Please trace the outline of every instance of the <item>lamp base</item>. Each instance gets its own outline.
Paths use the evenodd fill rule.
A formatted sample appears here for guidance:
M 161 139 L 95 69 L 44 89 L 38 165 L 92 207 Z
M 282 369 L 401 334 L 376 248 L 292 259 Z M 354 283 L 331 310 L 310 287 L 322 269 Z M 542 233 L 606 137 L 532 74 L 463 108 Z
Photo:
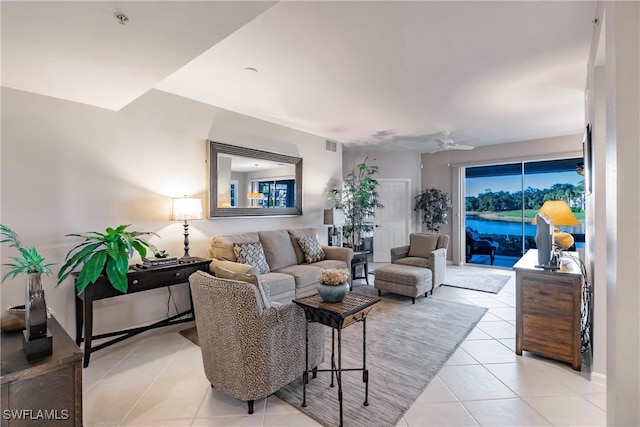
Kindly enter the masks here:
M 52 336 L 47 330 L 47 335 L 43 337 L 29 340 L 27 331 L 22 331 L 23 335 L 23 350 L 29 362 L 48 356 L 52 355 Z

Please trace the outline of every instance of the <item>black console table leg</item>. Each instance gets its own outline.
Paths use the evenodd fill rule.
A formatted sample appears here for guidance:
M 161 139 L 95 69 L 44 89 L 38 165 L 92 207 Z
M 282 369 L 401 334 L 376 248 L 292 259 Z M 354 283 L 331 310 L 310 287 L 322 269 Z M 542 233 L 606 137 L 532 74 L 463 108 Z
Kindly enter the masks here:
M 75 298 L 75 313 L 76 319 L 75 317 L 76 325 L 76 345 L 80 346 L 82 340 L 82 336 L 83 318 L 84 318 L 83 313 L 83 302 L 80 297 L 76 295 Z
M 83 366 L 84 368 L 88 367 L 90 359 L 92 340 L 93 311 L 93 305 L 92 301 L 85 300 L 83 303 L 84 315 L 84 355 Z

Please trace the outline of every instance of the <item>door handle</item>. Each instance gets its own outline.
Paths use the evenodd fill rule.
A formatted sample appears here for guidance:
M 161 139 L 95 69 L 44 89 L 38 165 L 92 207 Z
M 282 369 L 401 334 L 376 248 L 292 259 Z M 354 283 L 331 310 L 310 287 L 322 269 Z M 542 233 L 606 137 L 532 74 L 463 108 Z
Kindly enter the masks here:
M 374 227 L 379 228 L 377 227 L 381 227 L 381 226 L 376 224 Z

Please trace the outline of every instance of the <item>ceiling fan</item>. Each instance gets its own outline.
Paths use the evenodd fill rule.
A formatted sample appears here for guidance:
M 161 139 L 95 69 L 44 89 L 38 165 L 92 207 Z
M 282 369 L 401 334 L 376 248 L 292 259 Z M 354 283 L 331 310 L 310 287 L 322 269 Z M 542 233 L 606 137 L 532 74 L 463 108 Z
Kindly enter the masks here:
M 428 153 L 434 153 L 442 151 L 455 150 L 471 150 L 475 148 L 475 146 L 459 144 L 449 137 L 451 132 L 442 132 L 443 138 L 435 138 L 434 140 L 438 143 L 438 147 Z

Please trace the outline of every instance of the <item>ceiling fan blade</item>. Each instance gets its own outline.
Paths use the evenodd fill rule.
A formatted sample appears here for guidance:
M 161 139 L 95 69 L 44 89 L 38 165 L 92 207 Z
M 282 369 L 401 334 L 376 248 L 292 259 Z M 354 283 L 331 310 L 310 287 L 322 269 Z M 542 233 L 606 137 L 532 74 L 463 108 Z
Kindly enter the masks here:
M 465 145 L 455 145 L 457 146 L 453 147 L 454 149 L 463 150 L 471 150 L 475 148 L 475 146 Z

